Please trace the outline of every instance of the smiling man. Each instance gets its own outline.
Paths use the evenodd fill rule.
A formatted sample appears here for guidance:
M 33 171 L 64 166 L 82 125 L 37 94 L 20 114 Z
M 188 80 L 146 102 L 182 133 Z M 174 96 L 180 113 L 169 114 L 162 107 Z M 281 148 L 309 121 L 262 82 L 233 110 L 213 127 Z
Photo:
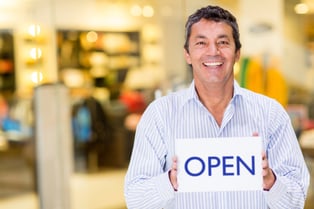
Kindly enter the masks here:
M 233 69 L 235 62 L 239 60 L 241 46 L 236 18 L 228 11 L 220 7 L 214 6 L 208 6 L 198 10 L 188 18 L 186 25 L 186 41 L 184 47 L 186 61 L 192 67 L 194 79 L 189 88 L 168 95 L 160 98 L 151 103 L 143 115 L 137 127 L 132 155 L 125 181 L 125 196 L 128 208 L 133 209 L 226 209 L 265 209 L 269 208 L 282 209 L 292 208 L 297 209 L 303 208 L 309 183 L 309 174 L 300 148 L 289 117 L 284 108 L 275 100 L 240 87 L 234 79 Z M 177 181 L 177 157 L 175 157 L 175 139 L 217 138 L 258 136 L 262 138 L 263 145 L 262 162 L 263 190 L 255 191 L 176 192 L 181 183 Z

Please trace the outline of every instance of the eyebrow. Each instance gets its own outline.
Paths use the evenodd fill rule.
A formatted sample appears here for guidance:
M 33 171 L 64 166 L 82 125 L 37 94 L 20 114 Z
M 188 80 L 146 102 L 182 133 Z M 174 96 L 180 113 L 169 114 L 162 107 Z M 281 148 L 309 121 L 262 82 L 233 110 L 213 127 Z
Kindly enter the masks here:
M 218 39 L 223 38 L 225 38 L 229 39 L 229 36 L 226 34 L 222 34 L 218 36 Z M 197 39 L 206 39 L 208 38 L 204 35 L 198 35 L 194 38 Z
M 198 35 L 193 39 L 206 39 L 206 36 L 202 35 Z
M 218 38 L 229 38 L 229 36 L 225 34 L 221 34 L 223 35 L 219 35 Z

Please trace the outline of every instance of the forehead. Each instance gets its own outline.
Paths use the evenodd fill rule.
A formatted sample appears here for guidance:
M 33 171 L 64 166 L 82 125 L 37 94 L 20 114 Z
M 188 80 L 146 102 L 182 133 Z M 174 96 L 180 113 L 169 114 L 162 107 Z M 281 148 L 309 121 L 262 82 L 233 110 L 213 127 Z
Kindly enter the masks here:
M 203 18 L 198 22 L 192 25 L 191 30 L 191 36 L 197 36 L 202 35 L 206 36 L 213 35 L 218 35 L 231 36 L 232 38 L 232 28 L 230 25 L 223 21 L 219 21 L 209 20 Z

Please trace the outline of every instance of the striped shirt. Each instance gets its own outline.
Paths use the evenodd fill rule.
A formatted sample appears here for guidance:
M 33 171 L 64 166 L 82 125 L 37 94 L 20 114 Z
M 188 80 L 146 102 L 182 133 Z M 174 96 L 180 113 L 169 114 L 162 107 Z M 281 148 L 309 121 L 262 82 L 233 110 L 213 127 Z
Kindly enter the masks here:
M 234 95 L 226 109 L 220 127 L 216 122 L 213 116 L 200 101 L 194 87 L 194 81 L 187 89 L 176 92 L 160 98 L 152 102 L 145 111 L 137 127 L 131 160 L 125 179 L 125 198 L 129 209 L 254 209 L 264 209 L 268 208 L 283 209 L 299 209 L 303 208 L 309 183 L 309 173 L 289 117 L 284 108 L 275 100 L 240 87 L 235 80 L 234 87 Z M 174 143 L 176 138 L 196 138 L 237 137 L 250 136 L 256 131 L 263 140 L 263 147 L 268 157 L 269 164 L 277 178 L 270 191 L 244 191 L 212 192 L 192 192 L 188 193 L 174 192 L 169 179 L 168 172 L 171 167 L 174 154 Z

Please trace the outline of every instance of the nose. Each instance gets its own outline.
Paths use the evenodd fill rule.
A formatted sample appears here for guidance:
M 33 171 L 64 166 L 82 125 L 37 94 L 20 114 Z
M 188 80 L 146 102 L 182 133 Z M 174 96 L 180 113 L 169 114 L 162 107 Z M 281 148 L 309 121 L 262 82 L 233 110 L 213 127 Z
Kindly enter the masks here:
M 219 48 L 218 48 L 217 44 L 209 44 L 207 48 L 208 48 L 207 51 L 209 55 L 216 55 L 220 54 Z

